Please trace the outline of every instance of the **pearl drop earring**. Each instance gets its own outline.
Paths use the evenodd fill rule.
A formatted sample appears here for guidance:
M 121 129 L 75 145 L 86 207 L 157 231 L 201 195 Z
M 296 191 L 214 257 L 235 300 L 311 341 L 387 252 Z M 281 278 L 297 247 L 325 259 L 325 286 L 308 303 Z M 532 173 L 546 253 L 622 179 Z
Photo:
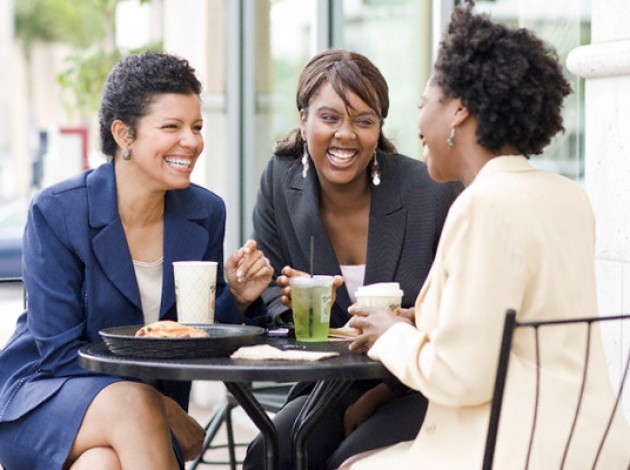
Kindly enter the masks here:
M 446 142 L 448 147 L 452 149 L 455 145 L 455 139 L 454 141 L 455 133 L 455 127 L 451 127 L 451 131 L 449 136 Z
M 306 143 L 304 143 L 303 148 L 303 155 L 301 160 L 303 168 L 302 171 L 302 177 L 305 178 L 309 169 L 309 157 L 308 148 Z
M 381 183 L 381 175 L 379 169 L 379 163 L 377 157 L 377 153 L 375 149 L 373 157 L 373 162 L 371 174 L 372 182 L 374 186 L 379 186 Z

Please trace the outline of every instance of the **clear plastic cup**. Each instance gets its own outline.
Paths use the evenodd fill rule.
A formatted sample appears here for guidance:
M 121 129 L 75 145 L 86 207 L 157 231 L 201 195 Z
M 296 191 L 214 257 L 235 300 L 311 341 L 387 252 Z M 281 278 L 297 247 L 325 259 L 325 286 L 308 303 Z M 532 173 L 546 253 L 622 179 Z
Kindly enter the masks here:
M 289 279 L 291 290 L 291 300 L 293 313 L 296 341 L 314 342 L 321 341 L 327 341 L 329 331 L 332 291 L 334 276 L 316 275 L 318 276 L 294 276 Z

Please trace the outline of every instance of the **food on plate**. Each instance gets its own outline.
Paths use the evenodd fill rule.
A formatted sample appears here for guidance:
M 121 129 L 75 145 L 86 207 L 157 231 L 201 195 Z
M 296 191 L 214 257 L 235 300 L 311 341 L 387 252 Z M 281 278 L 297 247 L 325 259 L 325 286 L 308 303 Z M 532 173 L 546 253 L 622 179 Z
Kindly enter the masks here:
M 176 322 L 168 320 L 162 320 L 144 326 L 136 331 L 135 336 L 142 337 L 173 338 L 200 338 L 209 337 L 208 333 L 201 329 Z

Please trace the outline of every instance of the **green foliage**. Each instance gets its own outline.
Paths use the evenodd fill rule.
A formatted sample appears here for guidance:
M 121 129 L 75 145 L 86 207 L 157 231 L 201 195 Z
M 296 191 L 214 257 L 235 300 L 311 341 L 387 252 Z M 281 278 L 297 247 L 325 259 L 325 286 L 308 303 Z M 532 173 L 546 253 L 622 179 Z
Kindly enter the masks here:
M 78 48 L 85 48 L 102 40 L 104 36 L 104 23 L 103 18 L 105 10 L 95 9 L 95 3 L 112 2 L 112 0 L 84 0 L 80 1 L 62 0 L 21 0 L 16 2 L 15 9 L 15 20 L 16 36 L 21 40 L 24 51 L 28 58 L 33 43 L 37 41 L 65 43 Z
M 120 58 L 122 53 L 117 49 L 109 54 L 100 48 L 93 48 L 87 51 L 79 51 L 69 56 L 66 60 L 67 68 L 57 75 L 57 79 L 61 86 L 63 91 L 62 97 L 65 108 L 72 113 L 76 112 L 82 115 L 89 114 L 98 108 L 100 99 L 100 93 L 105 79 L 109 71 Z
M 70 45 L 73 51 L 66 60 L 67 67 L 56 76 L 62 88 L 64 106 L 71 114 L 90 115 L 98 108 L 102 86 L 110 70 L 125 52 L 114 46 L 116 8 L 122 0 L 18 0 L 15 8 L 16 36 L 20 39 L 27 60 L 34 43 L 38 41 L 50 43 L 55 42 Z M 161 44 L 151 44 L 141 49 L 161 50 Z M 148 3 L 152 0 L 140 0 L 140 3 Z
M 67 68 L 57 75 L 57 79 L 62 87 L 64 104 L 70 114 L 77 113 L 81 116 L 92 115 L 99 107 L 102 88 L 110 70 L 124 54 L 119 48 L 109 53 L 98 47 L 94 47 L 86 51 L 78 51 L 66 59 Z M 155 43 L 139 49 L 126 52 L 131 54 L 149 50 L 157 51 L 162 50 L 162 43 Z

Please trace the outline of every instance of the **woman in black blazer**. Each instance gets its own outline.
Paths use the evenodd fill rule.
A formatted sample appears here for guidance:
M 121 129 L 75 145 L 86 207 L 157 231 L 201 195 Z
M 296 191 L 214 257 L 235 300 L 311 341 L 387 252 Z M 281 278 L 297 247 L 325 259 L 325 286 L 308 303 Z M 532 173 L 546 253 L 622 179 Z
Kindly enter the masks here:
M 263 295 L 271 324 L 291 322 L 288 277 L 310 271 L 310 239 L 314 239 L 313 273 L 336 275 L 336 300 L 331 311 L 331 327 L 340 327 L 349 320 L 347 309 L 354 301 L 354 292 L 358 286 L 378 282 L 398 282 L 404 292 L 402 308 L 411 308 L 431 265 L 446 213 L 460 190 L 459 186 L 432 182 L 423 163 L 395 153 L 395 147 L 381 132 L 389 108 L 388 85 L 378 69 L 363 55 L 332 48 L 316 55 L 303 70 L 298 86 L 297 103 L 301 125 L 276 145 L 275 152 L 262 176 L 253 216 L 255 241 L 271 262 L 275 272 L 281 274 Z M 336 468 L 346 458 L 359 452 L 415 438 L 426 410 L 426 398 L 397 383 L 386 384 L 373 381 L 361 381 L 339 399 L 334 410 L 314 427 L 308 442 L 309 469 Z M 279 436 L 287 436 L 310 388 L 308 384 L 297 384 L 287 403 L 274 419 Z M 251 444 L 243 466 L 252 470 L 262 461 L 263 445 L 259 435 Z M 290 440 L 280 438 L 279 468 L 292 469 Z

